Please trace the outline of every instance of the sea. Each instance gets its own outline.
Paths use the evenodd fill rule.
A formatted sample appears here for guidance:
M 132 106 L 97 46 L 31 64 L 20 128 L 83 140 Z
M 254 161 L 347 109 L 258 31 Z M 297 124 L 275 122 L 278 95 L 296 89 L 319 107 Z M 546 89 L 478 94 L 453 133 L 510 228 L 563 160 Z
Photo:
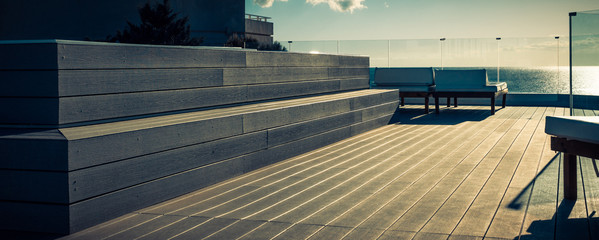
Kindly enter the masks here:
M 563 66 L 561 67 L 529 67 L 525 68 L 517 67 L 503 67 L 499 69 L 499 81 L 507 83 L 510 92 L 521 93 L 533 93 L 564 94 L 569 94 L 570 85 L 569 84 L 569 66 Z M 572 71 L 573 85 L 573 94 L 580 95 L 594 95 L 599 96 L 599 66 L 574 66 Z M 494 82 L 498 80 L 497 72 L 497 68 L 486 68 L 489 82 Z M 372 84 L 374 77 L 374 68 L 370 68 L 370 79 Z M 480 68 L 458 68 L 446 67 L 443 69 L 482 69 Z

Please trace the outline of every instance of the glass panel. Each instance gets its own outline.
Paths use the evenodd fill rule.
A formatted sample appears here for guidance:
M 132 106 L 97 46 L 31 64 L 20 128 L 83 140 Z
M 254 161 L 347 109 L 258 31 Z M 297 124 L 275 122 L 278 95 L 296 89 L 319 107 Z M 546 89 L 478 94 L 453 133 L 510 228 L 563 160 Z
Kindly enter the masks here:
M 576 109 L 599 109 L 599 105 L 595 99 L 585 95 L 599 95 L 599 27 L 599 10 L 593 10 L 595 11 L 579 12 L 576 15 L 571 17 L 571 37 L 572 41 L 571 48 L 572 53 L 571 58 L 571 66 L 572 71 L 571 78 L 573 98 L 573 107 Z M 574 111 L 574 115 L 583 115 L 585 111 Z
M 564 93 L 569 92 L 568 81 L 568 49 L 568 42 L 566 38 L 544 37 L 546 38 L 496 38 L 474 39 L 415 39 L 393 40 L 369 40 L 293 41 L 287 48 L 294 52 L 363 55 L 370 57 L 371 73 L 375 67 L 415 67 L 454 68 L 483 68 L 487 69 L 490 82 L 500 81 L 508 83 L 510 92 L 555 94 L 559 92 Z

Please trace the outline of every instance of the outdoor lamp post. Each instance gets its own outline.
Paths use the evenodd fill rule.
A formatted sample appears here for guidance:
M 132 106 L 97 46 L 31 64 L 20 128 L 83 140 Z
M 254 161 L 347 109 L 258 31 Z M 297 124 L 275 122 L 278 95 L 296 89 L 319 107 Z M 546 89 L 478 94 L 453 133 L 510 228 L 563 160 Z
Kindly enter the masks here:
M 445 38 L 440 38 L 440 42 L 441 58 L 441 70 L 443 70 L 443 42 L 447 39 Z
M 497 77 L 496 82 L 499 83 L 500 75 L 500 57 L 499 42 L 501 39 L 501 37 L 498 37 L 496 38 L 497 42 Z

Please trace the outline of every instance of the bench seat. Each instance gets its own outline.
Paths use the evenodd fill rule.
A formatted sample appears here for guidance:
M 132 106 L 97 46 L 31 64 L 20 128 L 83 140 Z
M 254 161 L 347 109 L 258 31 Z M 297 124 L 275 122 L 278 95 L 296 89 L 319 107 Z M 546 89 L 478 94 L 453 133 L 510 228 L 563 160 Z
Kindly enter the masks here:
M 434 92 L 436 113 L 439 113 L 439 97 L 447 97 L 447 106 L 450 107 L 450 98 L 454 98 L 454 106 L 458 107 L 457 98 L 490 98 L 491 102 L 491 114 L 494 114 L 495 110 L 495 99 L 500 96 L 503 96 L 502 107 L 505 107 L 506 96 L 508 92 L 507 84 L 505 82 L 493 83 L 489 83 L 486 69 L 479 69 L 475 70 L 435 70 L 435 83 L 436 87 Z
M 572 116 L 560 117 L 547 116 L 546 121 L 545 132 L 550 135 L 553 135 L 551 139 L 551 150 L 562 152 L 564 155 L 563 161 L 564 189 L 564 196 L 566 199 L 577 200 L 577 156 L 587 157 L 588 158 L 599 159 L 599 117 Z M 599 176 L 599 171 L 594 161 L 595 170 Z
M 432 68 L 376 68 L 375 71 L 374 82 L 377 88 L 382 88 L 386 89 L 391 88 L 399 89 L 399 95 L 401 102 L 401 106 L 405 105 L 404 99 L 407 97 L 422 97 L 425 101 L 425 113 L 429 113 L 429 98 L 435 90 L 434 76 L 434 72 Z

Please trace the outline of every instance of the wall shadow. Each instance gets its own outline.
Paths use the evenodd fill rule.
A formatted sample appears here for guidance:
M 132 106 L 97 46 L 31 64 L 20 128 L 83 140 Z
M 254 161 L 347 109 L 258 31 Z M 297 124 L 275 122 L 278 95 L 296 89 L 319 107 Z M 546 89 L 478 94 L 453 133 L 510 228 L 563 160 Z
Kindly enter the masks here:
M 401 107 L 397 110 L 393 120 L 395 124 L 431 125 L 456 125 L 464 122 L 473 121 L 482 121 L 492 116 L 490 110 L 477 109 L 479 110 L 472 109 L 456 108 L 452 107 L 448 108 L 442 108 L 439 114 L 435 114 L 434 104 L 427 115 L 424 112 L 424 106 L 421 108 L 405 108 Z

